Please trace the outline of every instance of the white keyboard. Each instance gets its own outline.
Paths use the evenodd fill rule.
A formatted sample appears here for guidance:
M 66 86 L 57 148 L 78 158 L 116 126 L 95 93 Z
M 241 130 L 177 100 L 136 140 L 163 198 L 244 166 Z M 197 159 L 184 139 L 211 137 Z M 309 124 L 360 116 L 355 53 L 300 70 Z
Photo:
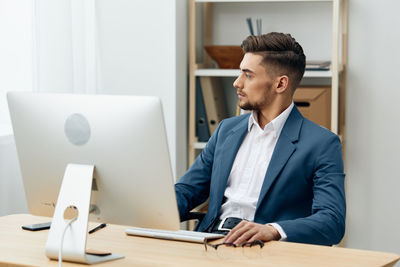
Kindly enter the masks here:
M 224 235 L 220 234 L 209 233 L 190 231 L 182 230 L 174 231 L 154 229 L 134 227 L 126 229 L 126 234 L 131 235 L 149 237 L 161 239 L 174 240 L 185 241 L 199 243 L 204 243 L 205 240 L 214 239 L 218 239 L 224 237 Z

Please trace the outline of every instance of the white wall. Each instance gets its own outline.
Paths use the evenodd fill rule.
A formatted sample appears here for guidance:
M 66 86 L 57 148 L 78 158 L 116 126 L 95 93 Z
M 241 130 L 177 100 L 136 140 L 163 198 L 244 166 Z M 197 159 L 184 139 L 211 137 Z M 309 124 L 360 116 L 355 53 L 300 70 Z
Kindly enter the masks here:
M 6 100 L 6 92 L 10 90 L 31 90 L 32 88 L 32 10 L 31 0 L 21 0 L 17 1 L 11 0 L 0 0 L 0 86 L 0 134 L 10 134 L 10 127 L 9 129 L 10 122 Z
M 28 209 L 26 201 L 25 194 L 21 177 L 15 144 L 12 135 L 6 136 L 0 136 L 0 216 L 17 213 L 27 213 Z
M 186 130 L 187 126 L 186 119 L 186 75 L 187 71 L 186 67 L 187 55 L 186 50 L 187 36 L 186 32 L 187 10 L 186 1 L 182 0 L 131 1 L 127 0 L 105 1 L 96 1 L 98 7 L 101 80 L 100 92 L 108 94 L 122 94 L 155 95 L 161 97 L 165 114 L 166 124 L 173 167 L 177 177 L 181 176 L 186 169 Z
M 400 18 L 399 14 L 400 2 L 396 0 L 377 1 L 373 0 L 349 0 L 349 44 L 346 115 L 346 155 L 348 216 L 347 217 L 346 246 L 357 248 L 396 252 L 400 254 L 400 191 L 400 159 L 399 155 L 400 147 L 400 121 L 398 117 L 400 113 L 400 54 L 399 50 L 400 38 Z
M 6 100 L 6 92 L 12 90 L 19 90 L 28 91 L 32 90 L 32 0 L 0 0 L 0 107 L 0 216 L 12 213 L 27 213 L 27 208 L 21 176 L 19 169 L 17 155 L 13 138 L 12 133 Z

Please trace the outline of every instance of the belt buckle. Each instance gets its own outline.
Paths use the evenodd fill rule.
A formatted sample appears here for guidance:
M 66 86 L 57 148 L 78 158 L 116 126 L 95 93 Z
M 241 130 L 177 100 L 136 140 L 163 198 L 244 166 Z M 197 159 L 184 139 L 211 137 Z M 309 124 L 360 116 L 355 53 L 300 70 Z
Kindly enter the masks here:
M 223 219 L 220 223 L 218 227 L 218 231 L 228 231 L 228 232 L 232 230 L 228 228 L 223 228 L 223 226 L 225 222 L 228 218 L 229 217 L 227 217 Z

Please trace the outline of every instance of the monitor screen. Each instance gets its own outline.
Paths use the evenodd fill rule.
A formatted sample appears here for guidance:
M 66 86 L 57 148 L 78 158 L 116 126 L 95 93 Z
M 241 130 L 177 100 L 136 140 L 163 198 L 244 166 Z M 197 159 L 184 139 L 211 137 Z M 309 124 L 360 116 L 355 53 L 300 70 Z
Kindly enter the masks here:
M 7 95 L 28 206 L 31 214 L 52 217 L 67 164 L 87 164 L 95 166 L 91 198 L 92 211 L 88 220 L 141 227 L 177 230 L 179 226 L 179 216 L 177 208 L 172 171 L 161 103 L 158 97 L 133 96 L 57 94 L 11 92 Z

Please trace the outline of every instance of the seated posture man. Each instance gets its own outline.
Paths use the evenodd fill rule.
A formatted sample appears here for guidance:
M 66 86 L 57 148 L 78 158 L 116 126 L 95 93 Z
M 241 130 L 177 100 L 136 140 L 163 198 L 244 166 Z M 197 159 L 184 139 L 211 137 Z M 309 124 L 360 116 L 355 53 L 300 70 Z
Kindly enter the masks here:
M 225 233 L 225 242 L 239 244 L 256 240 L 268 241 L 273 240 L 284 240 L 296 242 L 330 245 L 340 242 L 345 232 L 345 211 L 344 176 L 340 138 L 328 130 L 304 118 L 293 103 L 293 95 L 302 78 L 305 68 L 305 56 L 302 48 L 289 34 L 277 33 L 271 33 L 264 35 L 247 37 L 242 44 L 245 55 L 240 65 L 241 73 L 233 84 L 237 89 L 240 108 L 253 112 L 228 119 L 222 121 L 195 162 L 175 186 L 181 220 L 185 220 L 191 210 L 209 198 L 209 207 L 206 215 L 199 226 L 198 231 Z

